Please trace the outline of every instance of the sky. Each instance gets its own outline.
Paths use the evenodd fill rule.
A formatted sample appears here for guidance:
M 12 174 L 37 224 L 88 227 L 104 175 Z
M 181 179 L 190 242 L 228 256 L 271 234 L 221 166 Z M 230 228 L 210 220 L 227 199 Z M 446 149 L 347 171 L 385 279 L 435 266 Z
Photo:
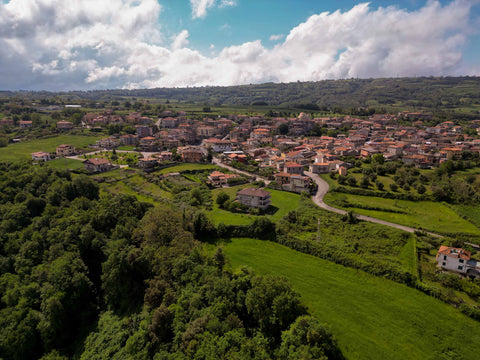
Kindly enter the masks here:
M 0 0 L 0 90 L 47 90 L 51 91 L 167 87 L 219 86 L 272 82 L 316 81 L 330 79 L 420 76 L 480 76 L 480 0 L 384 0 L 365 2 L 345 0 L 63 0 Z

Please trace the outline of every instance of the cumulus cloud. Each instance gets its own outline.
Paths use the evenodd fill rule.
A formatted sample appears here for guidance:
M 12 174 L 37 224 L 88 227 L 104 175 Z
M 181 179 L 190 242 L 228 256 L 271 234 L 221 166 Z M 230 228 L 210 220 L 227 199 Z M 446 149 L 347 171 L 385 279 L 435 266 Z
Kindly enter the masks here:
M 214 6 L 223 7 L 236 6 L 236 0 L 220 0 L 222 1 L 214 0 L 190 0 L 192 11 L 192 18 L 203 18 L 207 15 L 207 11 Z
M 175 37 L 173 42 L 172 45 L 172 49 L 175 50 L 186 47 L 188 45 L 189 41 L 188 39 L 189 33 L 187 30 L 183 30 Z
M 258 39 L 236 46 L 230 46 L 208 56 L 189 48 L 188 31 L 184 30 L 171 39 L 170 44 L 165 44 L 158 23 L 161 7 L 156 0 L 101 0 L 79 0 L 72 2 L 57 0 L 12 0 L 6 4 L 0 3 L 0 88 L 7 89 L 59 90 L 103 88 L 131 88 L 246 84 L 271 81 L 282 82 L 358 77 L 479 74 L 480 68 L 464 65 L 462 59 L 463 46 L 474 28 L 470 1 L 457 0 L 443 6 L 437 1 L 430 1 L 423 8 L 411 12 L 395 7 L 373 9 L 367 4 L 360 4 L 347 11 L 326 12 L 314 15 L 291 30 L 286 37 L 272 48 L 266 48 Z M 209 1 L 198 1 L 204 3 L 203 8 L 207 12 Z

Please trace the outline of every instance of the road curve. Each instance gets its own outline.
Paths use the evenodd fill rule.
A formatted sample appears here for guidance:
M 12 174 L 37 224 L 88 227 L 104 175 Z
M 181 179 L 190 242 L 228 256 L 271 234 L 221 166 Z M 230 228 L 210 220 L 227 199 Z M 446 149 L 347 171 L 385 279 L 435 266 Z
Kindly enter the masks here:
M 348 212 L 341 209 L 335 208 L 326 204 L 323 199 L 329 189 L 328 183 L 319 176 L 311 172 L 305 172 L 305 174 L 311 178 L 317 184 L 318 188 L 317 192 L 312 198 L 313 202 L 318 206 L 326 210 L 334 212 L 340 214 L 345 214 Z M 416 231 L 421 231 L 421 230 L 406 226 L 394 223 L 363 215 L 356 214 L 358 219 L 371 222 L 376 223 L 395 228 L 408 232 L 413 233 Z M 442 237 L 444 236 L 429 232 L 425 232 L 428 234 L 437 237 Z

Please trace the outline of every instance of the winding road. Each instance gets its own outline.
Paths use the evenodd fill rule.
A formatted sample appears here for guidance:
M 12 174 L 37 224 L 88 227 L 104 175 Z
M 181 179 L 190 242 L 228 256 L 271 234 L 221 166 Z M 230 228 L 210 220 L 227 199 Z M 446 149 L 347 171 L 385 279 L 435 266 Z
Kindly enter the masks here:
M 305 172 L 305 174 L 311 178 L 318 185 L 318 189 L 316 194 L 312 198 L 312 199 L 316 205 L 326 210 L 334 212 L 340 214 L 345 214 L 348 212 L 341 209 L 335 208 L 325 203 L 323 199 L 327 193 L 329 189 L 329 184 L 319 176 L 311 172 Z M 416 231 L 422 231 L 418 229 L 390 222 L 367 216 L 357 214 L 358 219 L 371 222 L 376 223 L 395 228 L 408 232 L 413 233 Z M 439 237 L 443 237 L 441 235 L 429 232 L 425 232 L 432 236 Z

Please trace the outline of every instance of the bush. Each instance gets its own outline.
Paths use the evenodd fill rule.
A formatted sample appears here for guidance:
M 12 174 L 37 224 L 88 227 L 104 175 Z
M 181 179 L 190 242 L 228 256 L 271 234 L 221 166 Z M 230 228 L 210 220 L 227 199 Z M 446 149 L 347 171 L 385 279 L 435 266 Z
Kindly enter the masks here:
M 217 196 L 216 201 L 220 208 L 223 208 L 225 204 L 229 199 L 230 201 L 230 196 L 226 193 L 224 191 L 220 191 Z

